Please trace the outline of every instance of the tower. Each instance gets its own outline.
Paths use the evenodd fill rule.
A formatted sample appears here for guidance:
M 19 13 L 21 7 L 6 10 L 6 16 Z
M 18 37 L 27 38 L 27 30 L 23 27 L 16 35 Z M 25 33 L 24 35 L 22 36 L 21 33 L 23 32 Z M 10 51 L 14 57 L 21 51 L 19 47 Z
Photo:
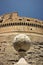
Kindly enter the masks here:
M 24 58 L 28 64 L 33 65 L 43 65 L 43 21 L 37 19 L 25 17 L 21 17 L 17 15 L 19 14 L 16 12 L 12 13 L 5 14 L 1 16 L 0 17 L 0 65 L 12 65 L 16 64 L 19 60 L 19 59 Z

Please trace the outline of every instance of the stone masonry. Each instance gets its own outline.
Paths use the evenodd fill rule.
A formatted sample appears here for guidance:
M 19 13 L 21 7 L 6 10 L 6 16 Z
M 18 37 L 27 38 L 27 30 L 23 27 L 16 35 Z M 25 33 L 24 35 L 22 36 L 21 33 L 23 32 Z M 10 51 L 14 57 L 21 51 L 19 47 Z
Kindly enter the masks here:
M 5 15 L 0 16 L 0 65 L 17 65 L 15 64 L 19 62 L 18 61 L 22 58 L 24 58 L 26 61 L 28 65 L 43 65 L 43 21 L 37 19 L 25 17 L 21 17 L 17 15 L 19 14 L 16 12 L 12 12 L 14 13 L 3 14 Z

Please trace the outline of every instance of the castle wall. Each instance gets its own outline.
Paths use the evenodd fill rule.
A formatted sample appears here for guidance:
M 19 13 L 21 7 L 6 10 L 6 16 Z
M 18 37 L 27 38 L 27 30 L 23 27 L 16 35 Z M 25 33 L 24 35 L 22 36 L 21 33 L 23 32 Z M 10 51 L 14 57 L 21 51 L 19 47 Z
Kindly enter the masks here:
M 10 13 L 12 14 L 7 14 L 3 16 L 5 17 L 1 16 L 2 18 L 2 19 L 0 17 L 0 21 L 2 21 L 3 18 L 3 21 L 3 22 L 0 22 L 0 65 L 13 65 L 19 61 L 20 59 L 20 57 L 21 59 L 23 55 L 23 57 L 29 65 L 43 65 L 43 24 L 41 20 L 41 22 L 38 20 L 30 18 L 22 17 L 18 16 L 18 14 L 16 13 Z M 13 41 L 15 44 L 15 41 L 14 40 L 16 37 L 16 41 L 18 45 L 20 43 L 20 46 L 19 47 L 17 46 L 18 47 L 14 48 Z M 25 48 L 26 50 L 25 54 L 24 52 L 22 52 L 24 53 L 17 51 L 19 49 L 20 49 L 21 45 L 23 48 L 22 50 L 24 51 Z M 26 46 L 26 43 L 28 43 L 30 44 L 30 46 L 28 50 L 27 49 L 28 44 Z M 28 41 L 24 41 L 26 40 L 26 37 Z M 18 38 L 19 41 L 17 41 Z M 18 48 L 17 49 L 16 51 L 16 48 Z M 21 34 L 21 38 L 20 36 Z

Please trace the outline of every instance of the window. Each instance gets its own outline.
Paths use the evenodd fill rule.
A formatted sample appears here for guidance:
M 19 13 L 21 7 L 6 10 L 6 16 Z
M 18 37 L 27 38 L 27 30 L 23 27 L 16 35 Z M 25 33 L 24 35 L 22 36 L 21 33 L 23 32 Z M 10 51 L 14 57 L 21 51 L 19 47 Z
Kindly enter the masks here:
M 3 19 L 0 19 L 0 23 L 2 23 Z
M 27 21 L 30 21 L 30 19 L 27 19 Z
M 22 19 L 18 19 L 21 21 L 22 21 Z
M 29 22 L 28 25 L 29 27 Z
M 27 23 L 26 24 L 27 26 Z
M 29 29 L 32 30 L 32 29 L 33 28 Z

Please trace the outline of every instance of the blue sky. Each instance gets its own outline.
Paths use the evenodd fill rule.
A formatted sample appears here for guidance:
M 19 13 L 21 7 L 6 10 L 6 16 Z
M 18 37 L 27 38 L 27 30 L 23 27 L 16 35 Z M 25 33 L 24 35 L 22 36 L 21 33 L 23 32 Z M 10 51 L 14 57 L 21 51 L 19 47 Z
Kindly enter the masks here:
M 11 12 L 18 12 L 19 16 L 23 16 L 27 17 L 36 18 L 43 20 L 43 0 L 0 0 L 0 15 Z

